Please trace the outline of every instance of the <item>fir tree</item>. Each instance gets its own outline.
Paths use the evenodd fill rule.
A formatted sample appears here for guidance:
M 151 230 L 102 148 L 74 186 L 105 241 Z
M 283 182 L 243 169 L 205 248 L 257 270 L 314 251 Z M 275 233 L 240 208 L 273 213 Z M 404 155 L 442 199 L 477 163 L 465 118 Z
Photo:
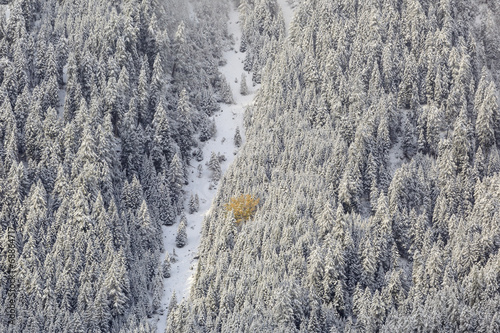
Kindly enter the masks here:
M 178 130 L 179 134 L 178 142 L 181 149 L 183 155 L 187 155 L 188 151 L 191 147 L 193 143 L 191 138 L 194 132 L 194 129 L 191 120 L 192 114 L 193 112 L 191 106 L 190 108 L 187 92 L 184 88 L 180 95 L 177 108 L 177 114 L 179 122 L 179 126 Z
M 239 127 L 237 127 L 235 133 L 233 141 L 236 147 L 239 148 L 241 146 L 242 140 L 239 129 Z
M 223 74 L 220 78 L 220 102 L 222 102 L 228 104 L 234 104 L 234 100 L 232 92 L 230 87 L 224 75 Z
M 128 306 L 129 281 L 125 266 L 125 258 L 122 250 L 117 253 L 117 255 L 113 261 L 112 265 L 106 275 L 105 286 L 111 312 L 114 316 L 119 315 L 123 315 Z
M 218 156 L 213 152 L 212 151 L 211 156 L 211 157 L 207 165 L 208 165 L 208 169 L 212 172 L 211 177 L 211 179 L 215 182 L 217 182 L 220 178 L 222 173 L 220 164 Z
M 477 130 L 478 140 L 483 149 L 487 149 L 494 144 L 495 140 L 495 129 L 497 121 L 496 120 L 499 108 L 498 103 L 498 98 L 495 93 L 496 89 L 494 83 L 491 83 L 488 87 L 485 92 L 484 100 L 479 108 L 476 126 Z
M 192 214 L 198 211 L 199 207 L 199 202 L 198 195 L 196 194 L 193 196 L 192 194 L 189 201 L 189 214 Z
M 248 89 L 246 81 L 246 77 L 245 73 L 242 73 L 240 83 L 240 94 L 244 96 L 246 96 L 248 93 Z
M 171 193 L 171 197 L 174 203 L 178 203 L 181 199 L 180 194 L 181 196 L 182 187 L 185 183 L 185 179 L 183 166 L 179 156 L 180 155 L 176 153 L 170 165 L 169 172 L 169 178 Z
M 161 182 L 159 189 L 158 198 L 158 219 L 160 224 L 168 226 L 174 224 L 175 215 L 175 211 L 172 205 L 172 203 L 169 188 L 164 182 Z
M 186 245 L 187 241 L 186 223 L 186 219 L 184 218 L 183 220 L 182 217 L 178 227 L 176 238 L 176 246 L 180 248 L 184 247 Z
M 169 278 L 171 274 L 171 260 L 168 251 L 166 251 L 162 266 L 162 274 L 164 278 Z

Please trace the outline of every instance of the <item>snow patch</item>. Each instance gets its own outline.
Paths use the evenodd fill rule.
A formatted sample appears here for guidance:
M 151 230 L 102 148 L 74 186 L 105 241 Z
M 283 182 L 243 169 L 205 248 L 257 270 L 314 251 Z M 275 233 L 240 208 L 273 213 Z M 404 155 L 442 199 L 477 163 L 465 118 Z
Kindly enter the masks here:
M 62 119 L 63 117 L 64 106 L 66 94 L 66 90 L 64 89 L 59 89 L 58 94 L 58 96 L 59 100 L 57 109 L 58 111 L 58 117 Z
M 10 11 L 10 6 L 8 5 L 0 5 L 1 10 L 5 15 L 6 20 L 8 21 L 10 17 L 11 12 Z
M 67 84 L 68 78 L 68 72 L 67 74 L 68 68 L 68 63 L 66 63 L 63 67 L 63 83 L 66 84 Z
M 289 0 L 277 0 L 278 3 L 282 10 L 282 12 L 286 27 L 286 31 L 288 32 L 294 13 L 294 9 L 290 6 Z
M 195 12 L 193 4 L 191 2 L 187 2 L 188 10 L 188 15 L 191 21 L 198 23 L 199 21 Z
M 402 166 L 404 159 L 404 158 L 401 147 L 403 138 L 399 138 L 398 142 L 389 150 L 389 157 L 388 161 L 389 165 L 388 168 L 391 175 L 391 179 L 393 177 L 397 169 L 398 169 Z

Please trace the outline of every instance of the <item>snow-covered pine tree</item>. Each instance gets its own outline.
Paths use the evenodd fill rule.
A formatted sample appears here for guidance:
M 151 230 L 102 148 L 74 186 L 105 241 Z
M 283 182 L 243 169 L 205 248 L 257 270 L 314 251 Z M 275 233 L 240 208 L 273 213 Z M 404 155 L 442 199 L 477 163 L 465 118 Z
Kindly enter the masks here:
M 222 171 L 221 172 L 221 167 L 218 156 L 215 152 L 211 152 L 211 157 L 207 165 L 209 170 L 212 172 L 211 175 L 211 180 L 215 182 L 219 181 Z
M 179 125 L 177 130 L 179 134 L 179 136 L 176 141 L 178 142 L 180 148 L 183 155 L 187 155 L 188 152 L 193 144 L 192 140 L 192 136 L 194 132 L 193 125 L 191 119 L 193 110 L 189 104 L 189 98 L 186 89 L 183 89 L 180 94 L 177 109 L 177 113 L 178 121 Z
M 166 250 L 162 266 L 162 273 L 164 278 L 169 278 L 171 275 L 171 263 L 170 254 Z
M 227 81 L 225 76 L 221 74 L 220 79 L 220 96 L 219 101 L 224 103 L 227 104 L 234 104 L 234 98 L 230 86 Z
M 496 119 L 499 112 L 498 98 L 496 92 L 495 94 L 496 88 L 493 82 L 486 88 L 484 95 L 484 99 L 478 111 L 476 127 L 478 138 L 479 144 L 482 146 L 483 150 L 487 150 L 489 147 L 495 143 L 495 130 L 498 125 L 498 119 Z
M 175 219 L 175 210 L 172 204 L 170 192 L 169 187 L 165 184 L 165 180 L 162 180 L 159 188 L 158 199 L 158 219 L 160 224 L 168 226 L 173 224 Z
M 240 83 L 240 94 L 244 96 L 246 96 L 248 93 L 248 89 L 246 79 L 246 77 L 245 73 L 242 73 Z
M 176 238 L 176 246 L 180 248 L 184 247 L 186 245 L 187 241 L 186 222 L 186 218 L 184 217 L 185 218 L 181 218 L 178 228 Z
M 239 148 L 241 146 L 242 140 L 241 135 L 239 129 L 239 127 L 237 127 L 235 131 L 235 133 L 233 141 L 236 147 Z
M 183 165 L 178 153 L 176 153 L 170 165 L 169 172 L 169 176 L 168 180 L 169 180 L 171 192 L 171 196 L 173 203 L 177 204 L 182 200 L 181 195 L 182 191 L 182 187 L 185 183 L 185 177 L 184 172 Z
M 189 214 L 192 214 L 198 211 L 199 207 L 199 201 L 198 196 L 196 193 L 193 197 L 193 195 L 190 196 L 189 205 Z
M 197 168 L 197 177 L 200 178 L 202 177 L 203 172 L 203 168 L 202 164 L 199 164 Z

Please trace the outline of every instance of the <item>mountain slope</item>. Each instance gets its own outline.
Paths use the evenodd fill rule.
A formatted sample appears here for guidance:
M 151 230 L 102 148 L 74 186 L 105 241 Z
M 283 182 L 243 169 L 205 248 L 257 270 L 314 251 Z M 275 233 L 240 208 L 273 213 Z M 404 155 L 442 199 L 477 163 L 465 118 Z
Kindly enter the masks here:
M 261 74 L 262 87 L 246 117 L 246 145 L 223 179 L 212 212 L 203 227 L 199 266 L 189 300 L 171 310 L 166 332 L 251 332 L 260 331 L 293 332 L 317 332 L 492 331 L 499 331 L 500 283 L 500 218 L 499 173 L 500 119 L 497 82 L 498 72 L 498 37 L 491 34 L 498 26 L 490 19 L 497 9 L 495 2 L 473 3 L 466 1 L 305 1 L 296 11 L 287 40 L 271 32 L 281 25 L 275 1 L 241 1 L 240 8 L 256 29 L 249 29 L 247 58 L 253 59 L 252 72 Z M 254 218 L 238 228 L 224 210 L 224 203 L 241 192 L 256 195 L 261 203 Z
M 162 228 L 178 229 L 173 225 L 184 206 L 187 168 L 200 143 L 212 138 L 211 116 L 220 109 L 218 102 L 227 99 L 228 84 L 217 70 L 223 49 L 228 42 L 226 23 L 227 2 L 196 0 L 189 4 L 178 0 L 77 1 L 35 0 L 14 0 L 2 7 L 0 20 L 0 332 L 155 332 L 148 318 L 161 312 L 163 251 Z
M 199 145 L 204 159 L 193 161 L 187 169 L 188 179 L 188 185 L 184 187 L 184 191 L 192 198 L 198 197 L 198 204 L 195 209 L 191 209 L 191 200 L 186 200 L 185 207 L 187 226 L 187 238 L 186 245 L 181 248 L 176 248 L 177 229 L 167 226 L 163 226 L 163 235 L 164 247 L 172 261 L 170 265 L 170 276 L 164 279 L 165 292 L 162 298 L 162 309 L 168 309 L 169 304 L 175 304 L 177 300 L 181 301 L 188 296 L 197 265 L 198 251 L 203 220 L 210 211 L 213 199 L 217 192 L 219 177 L 218 172 L 223 175 L 236 157 L 240 145 L 244 143 L 243 116 L 246 108 L 252 101 L 259 86 L 247 87 L 245 95 L 241 94 L 241 78 L 244 73 L 243 66 L 244 55 L 232 48 L 222 53 L 224 66 L 219 67 L 219 71 L 224 75 L 232 92 L 233 104 L 222 103 L 220 111 L 215 113 L 212 118 L 216 128 L 216 134 L 209 140 Z M 227 33 L 238 46 L 242 38 L 238 18 L 238 12 L 233 8 L 229 13 Z M 164 332 L 167 312 L 165 311 L 160 315 L 154 318 L 158 321 L 157 332 Z M 213 156 L 220 157 L 220 169 L 217 173 L 209 167 Z M 175 292 L 176 301 L 171 301 Z M 237 131 L 240 138 L 238 143 Z

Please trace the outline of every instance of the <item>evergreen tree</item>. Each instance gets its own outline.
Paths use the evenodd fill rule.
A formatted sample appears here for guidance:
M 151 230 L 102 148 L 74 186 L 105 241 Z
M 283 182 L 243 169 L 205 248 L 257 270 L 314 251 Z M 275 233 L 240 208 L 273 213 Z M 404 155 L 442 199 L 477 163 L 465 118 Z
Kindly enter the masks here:
M 165 254 L 164 260 L 163 261 L 162 270 L 163 278 L 169 278 L 171 274 L 171 261 L 169 253 L 168 254 L 168 250 Z
M 228 104 L 234 104 L 234 100 L 232 92 L 230 87 L 224 75 L 220 75 L 220 92 L 219 101 Z
M 160 270 L 156 270 L 156 271 L 153 278 L 153 303 L 152 301 L 153 311 L 156 313 L 162 314 L 164 310 L 160 308 L 162 304 L 161 302 L 163 294 L 163 274 Z
M 181 197 L 182 187 L 185 183 L 185 179 L 183 166 L 178 153 L 176 153 L 170 165 L 169 172 L 169 180 L 171 192 L 171 196 L 173 203 L 177 203 L 181 202 Z
M 193 112 L 189 104 L 187 92 L 184 88 L 180 95 L 177 108 L 177 114 L 179 122 L 179 126 L 178 130 L 179 136 L 177 140 L 182 153 L 186 156 L 193 143 L 191 138 L 195 130 L 194 129 L 191 120 L 192 114 Z
M 219 158 L 215 152 L 211 152 L 211 157 L 207 165 L 209 170 L 212 172 L 211 177 L 211 181 L 212 179 L 215 183 L 216 182 L 220 179 L 222 173 Z
M 197 194 L 193 195 L 195 196 L 191 195 L 189 202 L 189 214 L 192 214 L 198 211 L 199 209 L 199 199 Z
M 499 109 L 498 102 L 498 98 L 495 93 L 496 89 L 494 83 L 491 83 L 486 89 L 484 96 L 484 100 L 481 105 L 478 111 L 477 123 L 476 124 L 478 140 L 483 149 L 487 149 L 495 143 L 495 130 L 497 126 L 498 120 Z
M 403 140 L 402 145 L 401 147 L 405 156 L 405 157 L 409 158 L 413 157 L 416 152 L 415 134 L 415 130 L 411 123 L 406 119 L 404 119 L 403 128 Z
M 248 93 L 248 89 L 246 81 L 246 77 L 245 73 L 242 73 L 240 83 L 240 94 L 244 96 L 246 96 Z
M 330 203 L 328 202 L 327 202 L 318 220 L 319 232 L 319 236 L 321 239 L 325 239 L 328 234 L 332 231 L 335 219 L 333 209 Z
M 182 217 L 178 227 L 176 238 L 176 246 L 180 248 L 184 247 L 186 245 L 187 241 L 186 222 L 185 216 L 183 219 Z
M 112 316 L 115 316 L 124 314 L 129 305 L 129 299 L 128 295 L 129 291 L 129 281 L 125 266 L 126 260 L 122 249 L 120 250 L 114 258 L 113 262 L 106 275 L 105 284 L 106 292 Z
M 175 215 L 174 206 L 173 208 L 170 194 L 169 187 L 162 181 L 159 188 L 158 199 L 158 219 L 160 224 L 168 226 L 174 224 Z
M 187 71 L 186 59 L 188 59 L 188 55 L 189 51 L 187 42 L 186 37 L 185 26 L 185 22 L 181 21 L 177 28 L 177 29 L 173 43 L 174 55 L 175 55 L 174 64 L 172 71 L 172 77 L 182 80 Z
M 234 138 L 233 140 L 236 147 L 239 148 L 241 146 L 242 140 L 239 129 L 239 127 L 237 127 L 235 133 Z
M 41 157 L 42 148 L 41 147 L 44 141 L 42 135 L 43 131 L 42 124 L 38 110 L 38 108 L 33 108 L 30 112 L 26 121 L 25 130 L 25 137 L 26 151 L 27 157 L 34 161 L 38 161 Z M 4 110 L 9 108 L 11 106 L 8 102 L 3 102 L 9 104 L 5 107 L 3 107 Z
M 151 81 L 149 94 L 150 110 L 156 110 L 161 102 L 165 87 L 164 85 L 165 83 L 164 77 L 165 77 L 163 60 L 160 53 L 157 53 L 154 59 L 153 68 L 151 75 Z M 146 118 L 146 122 L 150 123 L 150 119 Z
M 172 161 L 174 153 L 171 136 L 171 130 L 166 112 L 161 102 L 156 111 L 153 123 L 155 133 L 153 139 L 153 145 L 151 155 L 155 164 L 157 171 L 161 171 L 164 170 L 164 161 Z

